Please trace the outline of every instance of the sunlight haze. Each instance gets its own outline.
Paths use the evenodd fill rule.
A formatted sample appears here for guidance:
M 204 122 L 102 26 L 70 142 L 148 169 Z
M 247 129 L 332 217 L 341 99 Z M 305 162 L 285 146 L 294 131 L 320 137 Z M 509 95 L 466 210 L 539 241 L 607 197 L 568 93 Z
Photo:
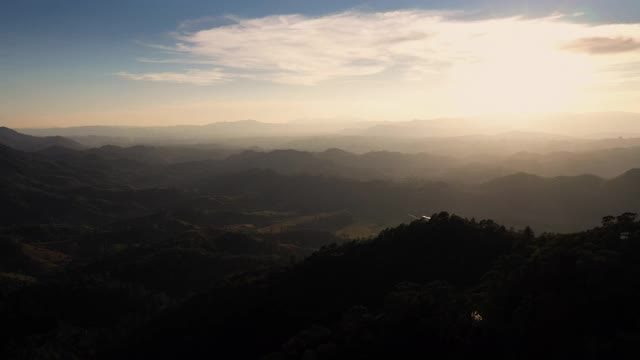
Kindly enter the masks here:
M 94 64 L 90 53 L 72 54 L 90 46 L 81 42 L 100 41 L 97 34 L 71 42 L 70 54 L 31 73 L 27 70 L 36 60 L 27 61 L 21 73 L 11 72 L 22 46 L 5 40 L 4 50 L 9 52 L 9 64 L 0 70 L 10 80 L 2 85 L 0 119 L 4 124 L 19 127 L 43 127 L 99 124 L 106 125 L 155 125 L 198 124 L 249 119 L 271 122 L 284 122 L 307 118 L 355 117 L 370 120 L 394 121 L 440 117 L 476 116 L 496 113 L 601 112 L 615 111 L 640 112 L 640 22 L 592 21 L 593 15 L 579 10 L 545 8 L 534 15 L 514 12 L 508 15 L 495 15 L 472 8 L 439 8 L 435 10 L 415 4 L 412 8 L 377 11 L 357 6 L 327 13 L 307 15 L 297 12 L 286 12 L 257 16 L 215 13 L 193 18 L 178 18 L 163 25 L 163 31 L 123 34 L 108 41 L 126 49 Z

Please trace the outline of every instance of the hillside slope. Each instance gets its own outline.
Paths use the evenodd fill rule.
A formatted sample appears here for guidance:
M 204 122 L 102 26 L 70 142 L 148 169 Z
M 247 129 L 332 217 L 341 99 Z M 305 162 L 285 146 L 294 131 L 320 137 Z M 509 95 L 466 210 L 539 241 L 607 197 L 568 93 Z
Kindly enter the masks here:
M 111 354 L 131 358 L 171 358 L 179 355 L 194 358 L 219 357 L 286 359 L 377 359 L 426 357 L 467 358 L 479 352 L 494 358 L 587 357 L 593 358 L 618 357 L 629 352 L 637 354 L 640 313 L 635 309 L 640 297 L 640 282 L 636 276 L 640 270 L 640 225 L 632 213 L 606 219 L 603 226 L 576 234 L 535 236 L 530 229 L 520 232 L 510 231 L 491 221 L 477 222 L 440 212 L 429 221 L 418 221 L 387 230 L 371 241 L 327 247 L 301 263 L 289 269 L 258 278 L 238 278 L 160 316 L 129 339 L 128 345 Z
M 18 150 L 27 151 L 36 151 L 56 146 L 65 148 L 76 149 L 80 149 L 84 147 L 75 141 L 59 136 L 53 136 L 39 137 L 23 134 L 5 127 L 0 127 L 0 144 L 11 147 Z

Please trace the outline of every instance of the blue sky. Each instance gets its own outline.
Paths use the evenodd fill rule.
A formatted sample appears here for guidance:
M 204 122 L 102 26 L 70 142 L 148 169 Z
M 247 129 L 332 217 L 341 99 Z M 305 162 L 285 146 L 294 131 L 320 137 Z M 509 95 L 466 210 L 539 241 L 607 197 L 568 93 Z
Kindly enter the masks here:
M 171 35 L 180 29 L 181 25 L 195 20 L 199 30 L 219 26 L 222 16 L 233 15 L 245 19 L 258 19 L 276 15 L 298 14 L 309 18 L 330 16 L 352 10 L 362 13 L 384 13 L 395 10 L 457 11 L 455 18 L 467 21 L 518 16 L 533 18 L 548 16 L 555 13 L 581 14 L 569 22 L 593 25 L 640 23 L 640 1 L 634 0 L 559 0 L 517 1 L 495 0 L 473 1 L 468 0 L 438 1 L 396 0 L 392 1 L 284 0 L 271 1 L 133 0 L 90 1 L 86 0 L 3 0 L 0 4 L 0 80 L 0 108 L 0 122 L 12 125 L 32 126 L 102 122 L 111 123 L 110 115 L 137 112 L 128 120 L 121 117 L 113 122 L 154 122 L 152 118 L 138 115 L 157 101 L 173 104 L 178 108 L 191 104 L 222 103 L 220 114 L 230 114 L 230 118 L 250 116 L 250 112 L 235 112 L 226 110 L 228 104 L 268 103 L 274 112 L 279 111 L 274 99 L 264 94 L 287 96 L 302 92 L 309 98 L 297 98 L 297 105 L 283 111 L 287 120 L 297 117 L 331 116 L 326 113 L 314 114 L 314 109 L 323 105 L 304 106 L 314 95 L 333 104 L 325 94 L 335 91 L 326 84 L 341 77 L 330 72 L 349 69 L 323 69 L 332 73 L 319 79 L 306 77 L 298 81 L 304 85 L 304 89 L 293 89 L 289 81 L 252 81 L 244 74 L 232 73 L 235 80 L 203 87 L 179 81 L 156 81 L 153 74 L 193 74 L 188 71 L 208 71 L 206 79 L 211 79 L 213 69 L 220 70 L 225 80 L 230 74 L 224 64 L 191 64 L 146 62 L 140 59 L 171 59 L 150 44 L 172 47 L 179 42 Z M 336 116 L 368 116 L 367 111 L 337 106 Z M 442 109 L 435 111 L 412 112 L 401 116 L 430 116 L 441 115 L 451 110 Z M 633 30 L 612 38 L 635 41 Z M 228 120 L 212 116 L 197 118 L 194 122 Z M 372 76 L 366 71 L 368 78 L 385 82 L 377 72 Z M 170 116 L 157 123 L 177 121 Z M 613 101 L 605 110 L 621 106 Z M 203 106 L 206 111 L 215 112 L 215 107 Z M 394 84 L 400 89 L 408 88 L 403 84 Z M 247 71 L 261 71 L 265 69 L 243 69 Z M 394 113 L 391 106 L 385 113 Z

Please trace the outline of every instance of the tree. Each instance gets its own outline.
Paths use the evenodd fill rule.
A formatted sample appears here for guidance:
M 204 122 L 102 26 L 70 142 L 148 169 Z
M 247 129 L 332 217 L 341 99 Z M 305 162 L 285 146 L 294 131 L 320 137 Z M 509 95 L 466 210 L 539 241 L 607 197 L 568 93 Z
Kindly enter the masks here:
M 610 215 L 602 218 L 602 226 L 610 226 L 616 223 L 616 217 Z

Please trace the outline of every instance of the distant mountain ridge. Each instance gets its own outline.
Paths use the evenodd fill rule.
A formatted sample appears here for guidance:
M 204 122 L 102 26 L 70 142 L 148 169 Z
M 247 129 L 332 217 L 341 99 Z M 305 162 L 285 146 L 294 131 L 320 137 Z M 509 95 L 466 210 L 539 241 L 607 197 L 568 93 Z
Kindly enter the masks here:
M 192 139 L 310 136 L 324 135 L 399 138 L 432 138 L 487 135 L 507 135 L 512 138 L 530 138 L 537 137 L 550 140 L 557 140 L 563 137 L 575 137 L 585 139 L 629 137 L 640 137 L 640 114 L 630 113 L 585 113 L 583 114 L 547 114 L 486 117 L 417 119 L 406 121 L 353 121 L 347 120 L 340 122 L 329 119 L 324 123 L 320 120 L 281 122 L 276 123 L 253 120 L 225 121 L 199 125 L 141 126 L 86 126 L 47 128 L 31 128 L 19 129 L 22 133 L 38 136 L 51 136 L 82 137 L 86 136 L 131 138 Z
M 583 151 L 519 152 L 513 154 L 493 155 L 479 152 L 473 157 L 466 157 L 459 154 L 450 156 L 441 155 L 442 151 L 408 153 L 392 151 L 374 151 L 356 153 L 337 148 L 320 151 L 305 151 L 288 148 L 272 150 L 226 147 L 222 145 L 181 145 L 177 146 L 155 145 L 139 145 L 127 147 L 108 145 L 80 151 L 64 146 L 57 145 L 37 151 L 48 158 L 58 160 L 82 160 L 86 164 L 93 162 L 92 157 L 97 156 L 106 161 L 123 161 L 151 165 L 166 165 L 173 164 L 175 168 L 194 174 L 199 173 L 217 174 L 250 169 L 270 169 L 283 174 L 306 174 L 325 175 L 359 179 L 385 179 L 404 180 L 408 179 L 437 180 L 460 183 L 480 183 L 499 177 L 521 172 L 548 177 L 590 174 L 609 179 L 616 177 L 632 168 L 640 168 L 640 147 L 630 143 L 615 148 L 616 143 L 602 142 L 603 146 L 613 146 L 600 150 Z M 462 154 L 474 149 L 468 144 L 451 144 L 453 148 L 457 147 Z M 491 145 L 497 152 L 504 143 L 497 142 Z M 437 150 L 437 141 L 430 144 Z
M 19 150 L 32 152 L 42 150 L 54 146 L 72 149 L 81 149 L 85 147 L 70 139 L 59 136 L 52 136 L 40 137 L 29 135 L 27 135 L 5 127 L 0 127 L 0 144 Z
M 20 129 L 27 134 L 38 136 L 46 136 L 55 135 L 71 137 L 83 137 L 87 136 L 144 139 L 153 138 L 168 139 L 172 138 L 183 139 L 199 139 L 203 140 L 215 138 L 237 137 L 274 136 L 290 130 L 291 125 L 285 124 L 269 123 L 252 120 L 243 120 L 241 121 L 219 122 L 202 125 L 147 126 L 90 126 L 46 128 Z

